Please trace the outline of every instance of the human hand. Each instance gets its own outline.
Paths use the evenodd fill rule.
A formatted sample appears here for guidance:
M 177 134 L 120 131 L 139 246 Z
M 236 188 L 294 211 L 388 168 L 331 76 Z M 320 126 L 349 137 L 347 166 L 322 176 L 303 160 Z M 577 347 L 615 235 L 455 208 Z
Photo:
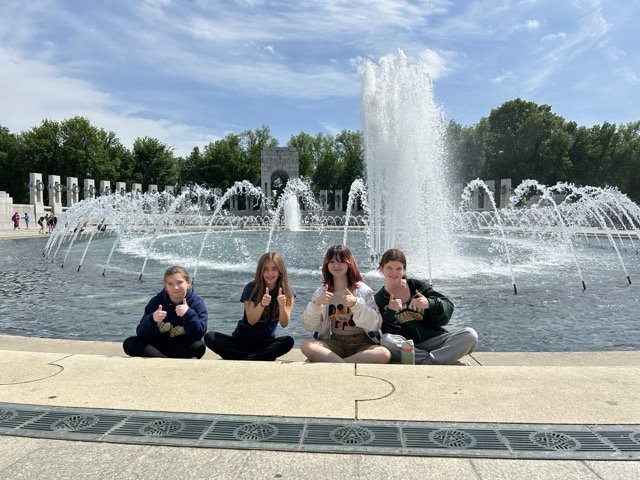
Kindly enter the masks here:
M 176 308 L 176 313 L 178 317 L 182 317 L 186 313 L 189 308 L 188 304 L 187 306 L 186 296 L 183 300 L 182 304 L 177 305 Z
M 394 311 L 398 311 L 402 309 L 403 307 L 402 300 L 398 298 L 394 298 L 393 294 L 389 292 L 390 293 L 390 297 L 389 302 L 387 308 Z
M 265 292 L 261 299 L 260 303 L 263 308 L 266 308 L 270 305 L 271 301 L 271 295 L 269 294 L 269 290 L 266 286 L 265 291 Z
M 287 300 L 285 295 L 283 294 L 282 287 L 280 287 L 278 293 L 277 300 L 280 307 L 282 307 L 286 306 L 286 304 Z
M 413 302 L 414 306 L 420 309 L 428 309 L 429 307 L 429 303 L 428 298 L 423 295 L 420 291 L 416 290 L 416 294 L 415 294 Z
M 330 304 L 333 296 L 333 293 L 328 291 L 328 285 L 324 285 L 324 290 L 314 301 L 314 303 L 319 306 L 325 305 Z
M 163 310 L 162 305 L 159 305 L 157 309 L 153 314 L 153 320 L 157 323 L 161 323 L 166 317 L 166 311 Z
M 346 292 L 347 292 L 343 299 L 343 301 L 344 305 L 350 308 L 354 306 L 357 302 L 357 298 L 353 295 L 353 293 L 347 289 Z

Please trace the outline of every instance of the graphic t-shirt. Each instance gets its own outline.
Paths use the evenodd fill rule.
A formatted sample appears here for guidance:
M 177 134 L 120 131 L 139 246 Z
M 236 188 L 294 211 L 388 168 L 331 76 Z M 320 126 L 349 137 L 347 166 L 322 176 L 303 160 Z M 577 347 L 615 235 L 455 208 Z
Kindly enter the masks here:
M 328 304 L 328 314 L 331 326 L 331 333 L 335 335 L 351 335 L 364 332 L 362 328 L 356 326 L 353 320 L 353 314 L 350 308 L 343 305 L 342 300 L 337 303 Z

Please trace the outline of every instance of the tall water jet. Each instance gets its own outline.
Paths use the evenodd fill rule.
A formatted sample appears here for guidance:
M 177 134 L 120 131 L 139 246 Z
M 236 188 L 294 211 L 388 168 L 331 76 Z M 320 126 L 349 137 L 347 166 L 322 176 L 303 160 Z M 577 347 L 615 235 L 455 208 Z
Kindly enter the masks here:
M 449 176 L 445 159 L 443 110 L 434 101 L 433 88 L 427 65 L 421 61 L 411 65 L 401 50 L 394 55 L 385 56 L 376 64 L 365 60 L 360 68 L 362 87 L 363 126 L 372 248 L 378 254 L 391 247 L 404 249 L 418 263 L 431 270 L 442 272 L 455 255 L 449 223 L 454 211 L 446 180 Z
M 292 231 L 301 231 L 301 214 L 299 205 L 297 197 L 295 194 L 292 194 L 287 196 L 284 200 L 284 219 L 285 229 Z

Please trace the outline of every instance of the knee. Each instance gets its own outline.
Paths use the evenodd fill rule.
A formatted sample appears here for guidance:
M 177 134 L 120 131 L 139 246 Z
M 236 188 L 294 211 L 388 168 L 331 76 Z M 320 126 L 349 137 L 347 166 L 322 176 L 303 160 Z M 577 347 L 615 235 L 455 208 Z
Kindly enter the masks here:
M 310 353 L 310 348 L 309 343 L 310 345 L 311 340 L 305 340 L 301 343 L 301 347 L 300 348 L 302 353 L 306 356 L 308 356 L 308 353 Z
M 138 349 L 136 346 L 138 342 L 137 337 L 127 337 L 123 342 L 123 349 L 125 354 L 129 356 L 136 356 L 135 353 Z
M 382 362 L 380 363 L 390 363 L 392 356 L 390 350 L 383 346 L 379 346 L 379 352 L 380 358 Z
M 215 332 L 213 331 L 209 331 L 204 334 L 203 338 L 204 344 L 210 348 L 211 348 L 215 341 Z
M 471 349 L 471 351 L 474 351 L 477 346 L 478 342 L 478 335 L 474 328 L 468 327 L 467 327 L 463 329 L 463 332 Z
M 206 346 L 204 342 L 203 341 L 199 341 L 194 343 L 192 348 L 193 352 L 193 356 L 198 359 L 200 359 L 205 355 L 206 351 Z
M 295 341 L 293 337 L 289 336 L 285 336 L 283 342 L 284 345 L 290 350 L 293 348 Z

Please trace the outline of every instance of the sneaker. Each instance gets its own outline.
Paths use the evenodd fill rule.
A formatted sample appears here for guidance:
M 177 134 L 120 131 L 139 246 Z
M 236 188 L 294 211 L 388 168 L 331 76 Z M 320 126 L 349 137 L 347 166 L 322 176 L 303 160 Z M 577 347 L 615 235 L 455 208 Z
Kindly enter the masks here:
M 469 366 L 469 363 L 465 361 L 461 360 L 457 360 L 451 365 L 460 366 Z

